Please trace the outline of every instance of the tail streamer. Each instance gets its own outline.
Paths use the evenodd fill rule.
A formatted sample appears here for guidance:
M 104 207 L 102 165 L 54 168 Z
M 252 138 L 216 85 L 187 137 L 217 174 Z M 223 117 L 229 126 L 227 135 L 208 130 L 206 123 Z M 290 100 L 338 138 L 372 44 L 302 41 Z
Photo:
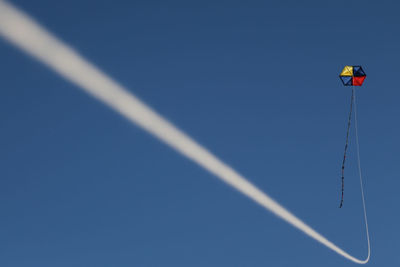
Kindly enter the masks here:
M 352 112 L 353 108 L 354 98 L 354 88 L 352 85 L 352 93 L 351 97 L 350 108 L 347 126 L 346 140 L 345 144 L 343 162 L 342 160 L 341 177 L 341 199 L 339 208 L 342 208 L 343 204 L 344 196 L 344 174 L 345 164 L 348 146 L 350 129 L 351 125 Z

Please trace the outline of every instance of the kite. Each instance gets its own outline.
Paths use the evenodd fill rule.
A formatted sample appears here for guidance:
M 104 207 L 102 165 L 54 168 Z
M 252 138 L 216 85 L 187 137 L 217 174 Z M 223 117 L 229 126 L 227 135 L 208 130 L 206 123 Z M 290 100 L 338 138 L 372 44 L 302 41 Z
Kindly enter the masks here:
M 348 141 L 350 129 L 352 114 L 354 98 L 354 86 L 361 86 L 366 78 L 366 75 L 364 71 L 361 66 L 345 66 L 339 77 L 343 83 L 344 86 L 352 86 L 352 92 L 350 105 L 350 109 L 347 126 L 346 140 L 345 144 L 343 162 L 342 160 L 341 176 L 342 174 L 341 180 L 342 184 L 341 191 L 341 199 L 339 208 L 343 207 L 344 189 L 344 173 L 345 163 L 348 145 Z

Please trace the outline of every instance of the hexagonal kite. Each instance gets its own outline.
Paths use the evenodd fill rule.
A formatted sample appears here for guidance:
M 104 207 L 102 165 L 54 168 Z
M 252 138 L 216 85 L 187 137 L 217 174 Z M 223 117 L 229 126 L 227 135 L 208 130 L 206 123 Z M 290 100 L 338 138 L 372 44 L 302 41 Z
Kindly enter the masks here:
M 345 66 L 339 77 L 342 81 L 345 86 L 361 86 L 363 83 L 366 77 L 366 75 L 361 66 Z

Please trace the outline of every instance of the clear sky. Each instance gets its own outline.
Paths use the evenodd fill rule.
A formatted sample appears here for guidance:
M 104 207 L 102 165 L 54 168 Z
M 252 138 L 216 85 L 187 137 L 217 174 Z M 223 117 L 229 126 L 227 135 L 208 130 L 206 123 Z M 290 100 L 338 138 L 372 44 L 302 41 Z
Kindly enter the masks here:
M 399 224 L 398 159 L 400 128 L 396 122 L 400 114 L 397 84 L 400 39 L 397 33 L 400 21 L 398 14 L 400 4 L 394 1 L 196 1 L 83 1 L 13 0 L 14 4 L 24 10 L 122 84 L 325 236 L 357 257 L 364 258 L 367 252 L 359 185 L 356 169 L 354 131 L 351 136 L 346 172 L 344 208 L 340 209 L 340 169 L 344 146 L 347 115 L 351 91 L 342 85 L 338 77 L 344 65 L 362 65 L 368 76 L 363 87 L 357 89 L 361 154 L 372 246 L 371 266 L 395 266 L 400 264 Z M 4 41 L 0 42 L 0 267 L 49 266 L 241 266 L 350 266 L 354 265 L 291 227 L 152 137 Z

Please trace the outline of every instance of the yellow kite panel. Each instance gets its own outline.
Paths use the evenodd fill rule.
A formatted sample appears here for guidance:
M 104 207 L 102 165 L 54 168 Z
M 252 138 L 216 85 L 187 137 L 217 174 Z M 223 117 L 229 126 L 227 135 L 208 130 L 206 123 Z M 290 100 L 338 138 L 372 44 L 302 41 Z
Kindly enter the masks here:
M 339 75 L 342 76 L 353 76 L 353 66 L 345 66 L 341 74 Z

